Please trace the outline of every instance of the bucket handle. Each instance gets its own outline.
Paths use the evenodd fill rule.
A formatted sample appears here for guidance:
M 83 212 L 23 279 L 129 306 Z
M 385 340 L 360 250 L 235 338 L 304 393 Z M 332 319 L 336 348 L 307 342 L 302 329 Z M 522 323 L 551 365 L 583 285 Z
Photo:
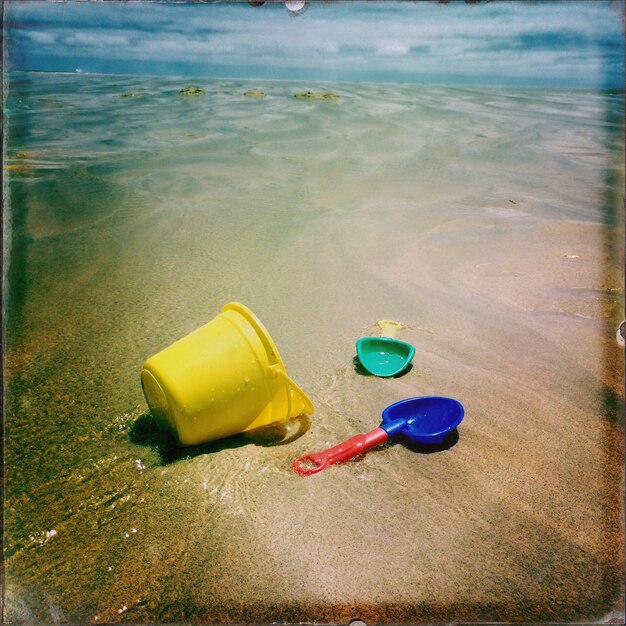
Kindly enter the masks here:
M 270 377 L 274 378 L 279 376 L 283 378 L 288 385 L 287 392 L 287 416 L 291 415 L 292 405 L 292 396 L 291 389 L 290 385 L 291 381 L 289 377 L 286 373 L 281 367 L 279 363 L 268 366 L 268 373 Z
M 276 377 L 280 376 L 287 384 L 287 415 L 291 415 L 293 402 L 292 401 L 292 396 L 293 392 L 297 393 L 304 401 L 304 408 L 306 413 L 312 413 L 314 409 L 309 399 L 295 382 L 291 379 L 283 368 L 279 362 L 268 367 L 268 373 L 270 377 Z

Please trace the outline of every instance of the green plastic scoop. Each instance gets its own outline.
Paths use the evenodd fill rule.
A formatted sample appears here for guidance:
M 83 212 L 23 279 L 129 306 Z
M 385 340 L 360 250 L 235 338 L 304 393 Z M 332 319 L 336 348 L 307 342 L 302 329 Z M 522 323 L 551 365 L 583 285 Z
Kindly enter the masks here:
M 382 331 L 382 337 L 363 337 L 357 340 L 356 344 L 357 356 L 360 362 L 367 371 L 379 377 L 389 377 L 399 374 L 409 366 L 415 354 L 415 348 L 410 344 L 394 338 L 396 330 L 403 327 L 400 323 L 389 320 L 382 320 L 377 323 Z

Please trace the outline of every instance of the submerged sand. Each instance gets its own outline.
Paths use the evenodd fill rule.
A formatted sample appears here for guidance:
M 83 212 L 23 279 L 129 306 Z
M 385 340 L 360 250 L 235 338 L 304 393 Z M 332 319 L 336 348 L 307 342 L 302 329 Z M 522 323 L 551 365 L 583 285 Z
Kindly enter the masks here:
M 167 108 L 182 84 L 67 76 L 35 85 L 22 74 L 13 87 L 30 98 L 30 110 L 13 112 L 12 150 L 37 152 L 11 181 L 14 239 L 13 295 L 6 362 L 5 621 L 25 623 L 333 622 L 572 621 L 623 615 L 623 354 L 614 333 L 624 315 L 622 269 L 623 110 L 621 96 L 532 90 L 470 90 L 409 86 L 333 85 L 338 101 L 305 102 L 291 96 L 308 85 L 206 81 L 206 98 L 180 99 Z M 233 299 L 249 305 L 270 330 L 291 375 L 310 394 L 316 412 L 286 425 L 200 447 L 176 451 L 155 431 L 138 383 L 143 360 L 207 321 Z M 291 460 L 378 425 L 382 409 L 401 398 L 432 394 L 458 397 L 467 412 L 454 445 L 433 453 L 393 443 L 307 479 L 290 472 Z M 354 364 L 356 338 L 378 332 L 376 321 L 386 317 L 407 325 L 397 336 L 417 347 L 411 371 L 391 380 L 367 376 Z M 36 102 L 68 100 L 68 81 L 82 81 L 82 99 L 51 109 Z M 55 129 L 62 120 L 76 135 L 61 144 Z M 115 120 L 99 136 L 110 143 L 91 144 L 97 124 Z M 133 101 L 112 96 L 143 89 L 150 95 Z M 263 100 L 243 97 L 252 88 L 264 90 Z

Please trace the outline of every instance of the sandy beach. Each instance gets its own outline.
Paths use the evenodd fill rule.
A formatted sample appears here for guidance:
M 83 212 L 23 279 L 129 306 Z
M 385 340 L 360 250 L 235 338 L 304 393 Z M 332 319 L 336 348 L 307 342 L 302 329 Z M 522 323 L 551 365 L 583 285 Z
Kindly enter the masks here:
M 614 336 L 623 317 L 623 93 L 530 89 L 236 81 L 13 74 L 9 95 L 9 169 L 13 231 L 5 374 L 5 622 L 10 623 L 193 623 L 348 622 L 356 618 L 371 623 L 594 621 L 623 614 L 623 353 Z M 270 330 L 291 375 L 312 398 L 316 412 L 283 425 L 190 449 L 174 449 L 155 428 L 141 391 L 138 374 L 145 359 L 210 320 L 231 300 L 247 304 Z M 466 408 L 456 444 L 434 453 L 390 443 L 356 460 L 303 479 L 289 469 L 293 459 L 378 426 L 383 408 L 402 398 L 429 394 L 456 397 Z M 355 362 L 355 340 L 376 333 L 379 319 L 396 319 L 406 326 L 397 337 L 416 346 L 411 370 L 390 380 L 364 374 Z M 306 89 L 337 93 L 333 101 L 299 100 L 292 95 Z M 207 95 L 185 99 L 178 91 L 189 83 L 201 85 Z M 263 89 L 265 98 L 246 98 L 249 89 Z

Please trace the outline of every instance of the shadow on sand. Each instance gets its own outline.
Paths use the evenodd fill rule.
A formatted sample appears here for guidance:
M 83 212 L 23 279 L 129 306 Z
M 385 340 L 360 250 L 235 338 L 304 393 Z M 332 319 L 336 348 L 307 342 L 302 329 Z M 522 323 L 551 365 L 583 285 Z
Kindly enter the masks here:
M 206 454 L 211 454 L 222 450 L 242 447 L 250 444 L 267 447 L 283 445 L 293 442 L 304 434 L 310 428 L 311 422 L 308 416 L 302 415 L 292 419 L 285 423 L 278 422 L 216 441 L 193 446 L 182 447 L 170 433 L 159 428 L 150 411 L 141 414 L 130 428 L 129 435 L 131 442 L 155 449 L 159 454 L 164 465 Z
M 412 441 L 409 438 L 399 434 L 395 439 L 395 441 L 403 445 L 411 451 L 422 454 L 429 454 L 450 449 L 458 442 L 459 438 L 458 430 L 454 428 L 443 442 L 433 445 L 429 445 Z
M 362 364 L 358 356 L 354 356 L 353 360 L 353 364 L 355 372 L 361 375 L 366 376 L 377 376 L 367 370 Z M 407 367 L 397 374 L 389 378 L 400 378 L 409 373 L 413 368 L 413 364 L 409 364 Z

